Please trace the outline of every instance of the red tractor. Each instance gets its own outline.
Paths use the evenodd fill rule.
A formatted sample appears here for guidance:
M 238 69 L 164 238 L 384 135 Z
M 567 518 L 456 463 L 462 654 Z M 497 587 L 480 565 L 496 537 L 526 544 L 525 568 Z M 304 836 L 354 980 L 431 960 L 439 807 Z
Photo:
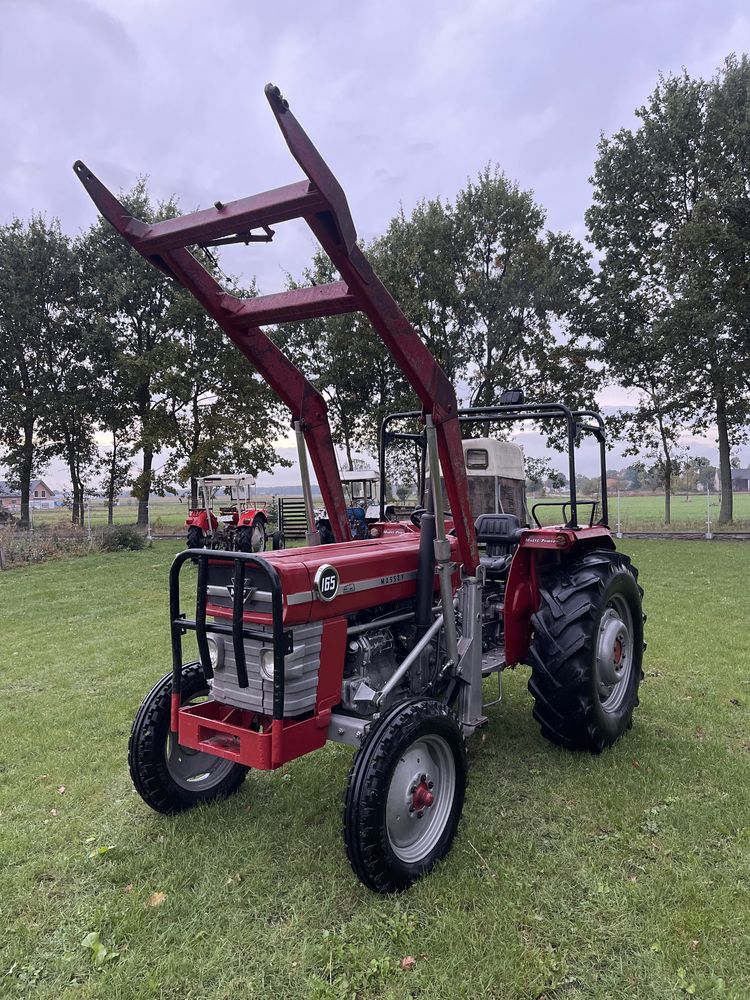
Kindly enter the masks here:
M 256 554 L 191 548 L 177 555 L 170 571 L 172 670 L 149 692 L 134 721 L 128 758 L 135 786 L 146 803 L 159 812 L 172 814 L 237 792 L 250 768 L 275 769 L 334 740 L 356 748 L 346 791 L 343 834 L 351 867 L 366 885 L 379 892 L 404 889 L 432 868 L 451 848 L 463 808 L 467 766 L 465 739 L 486 724 L 483 679 L 519 663 L 530 664 L 534 714 L 546 739 L 566 748 L 600 753 L 630 728 L 642 675 L 643 617 L 636 570 L 616 548 L 607 524 L 606 493 L 582 524 L 575 489 L 575 446 L 580 433 L 592 434 L 599 443 L 604 484 L 606 459 L 602 422 L 596 414 L 572 411 L 559 404 L 525 404 L 517 398 L 495 407 L 459 412 L 452 386 L 358 247 L 344 192 L 275 86 L 265 92 L 290 149 L 306 179 L 253 197 L 150 225 L 133 218 L 80 161 L 74 169 L 102 213 L 135 249 L 194 295 L 286 403 L 316 471 L 335 543 Z M 423 446 L 424 505 L 407 524 L 381 519 L 367 539 L 352 540 L 324 400 L 262 330 L 262 325 L 363 311 L 414 388 L 422 410 L 407 416 L 418 429 L 398 431 Z M 556 526 L 528 525 L 524 502 L 511 512 L 499 489 L 481 512 L 471 506 L 461 424 L 560 420 L 567 433 L 571 495 Z M 188 246 L 250 241 L 253 232 L 299 216 L 305 220 L 342 277 L 338 282 L 245 300 L 228 295 L 188 250 Z M 180 577 L 184 564 L 197 561 L 197 597 L 193 619 L 181 612 Z M 300 452 L 311 540 L 316 541 L 304 446 Z M 198 659 L 183 663 L 182 641 L 188 630 L 197 636 Z
M 247 474 L 216 474 L 198 478 L 198 493 L 201 505 L 191 509 L 186 520 L 188 548 L 197 548 L 205 546 L 210 548 L 254 552 L 264 551 L 266 545 L 268 516 L 265 509 L 257 505 L 254 496 L 256 480 Z

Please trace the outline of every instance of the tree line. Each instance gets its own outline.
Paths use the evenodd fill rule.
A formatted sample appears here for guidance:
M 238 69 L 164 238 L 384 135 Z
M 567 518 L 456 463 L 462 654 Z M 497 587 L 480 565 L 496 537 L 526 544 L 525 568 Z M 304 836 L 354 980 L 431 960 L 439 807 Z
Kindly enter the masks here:
M 237 363 L 236 353 L 195 300 L 146 263 L 101 219 L 76 240 L 63 233 L 58 223 L 34 215 L 26 224 L 16 220 L 0 228 L 0 439 L 3 459 L 22 494 L 21 523 L 28 523 L 30 481 L 54 456 L 64 460 L 71 483 L 72 522 L 82 524 L 85 492 L 94 489 L 106 498 L 111 522 L 113 504 L 122 488 L 129 485 L 138 501 L 138 524 L 147 524 L 150 495 L 172 489 L 174 483 L 191 484 L 194 498 L 196 477 L 226 466 L 257 473 L 279 464 L 272 445 L 283 424 L 283 413 L 269 389 L 247 365 Z M 153 206 L 143 180 L 123 200 L 133 215 L 152 223 L 178 214 L 174 200 Z M 158 469 L 154 461 L 161 453 L 168 456 Z
M 496 167 L 486 166 L 451 200 L 422 200 L 409 215 L 402 210 L 365 250 L 384 281 L 469 405 L 491 405 L 505 388 L 523 388 L 528 399 L 555 399 L 577 408 L 590 407 L 603 387 L 622 386 L 634 399 L 608 422 L 628 453 L 646 460 L 665 484 L 665 522 L 677 472 L 686 462 L 680 436 L 716 427 L 722 495 L 720 522 L 732 520 L 731 451 L 746 440 L 750 405 L 750 62 L 732 55 L 712 80 L 662 76 L 645 105 L 636 110 L 637 124 L 599 142 L 586 221 L 590 249 L 570 234 L 546 229 L 546 213 L 531 194 Z M 144 524 L 149 496 L 223 465 L 256 473 L 279 464 L 272 447 L 286 418 L 264 384 L 192 299 L 150 267 L 102 219 L 78 239 L 68 239 L 57 224 L 35 216 L 0 228 L 0 437 L 4 459 L 24 496 L 22 519 L 27 518 L 30 478 L 54 455 L 65 460 L 73 488 L 73 520 L 80 519 L 84 490 L 94 482 L 111 503 L 127 482 L 139 500 L 139 521 Z M 388 411 L 416 408 L 410 388 L 363 316 L 355 314 L 282 327 L 271 333 L 328 400 L 333 433 L 351 468 L 356 452 L 374 453 L 380 421 Z M 153 205 L 143 180 L 124 199 L 134 215 L 152 222 L 178 214 L 175 200 Z M 320 284 L 337 278 L 327 257 L 319 252 L 292 285 Z M 211 270 L 219 264 L 198 247 L 194 251 Z M 161 453 L 169 456 L 159 469 L 153 463 Z

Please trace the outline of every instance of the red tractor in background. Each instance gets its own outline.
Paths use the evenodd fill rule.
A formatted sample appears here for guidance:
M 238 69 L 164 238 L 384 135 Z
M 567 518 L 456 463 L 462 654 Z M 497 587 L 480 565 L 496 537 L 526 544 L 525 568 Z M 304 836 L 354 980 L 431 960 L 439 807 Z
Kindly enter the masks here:
M 562 747 L 600 753 L 630 728 L 642 675 L 643 617 L 637 574 L 627 557 L 614 549 L 603 488 L 600 508 L 575 496 L 575 447 L 582 433 L 598 440 L 604 487 L 606 454 L 602 418 L 555 403 L 528 403 L 508 397 L 499 406 L 459 411 L 452 385 L 361 252 L 343 190 L 275 87 L 265 93 L 290 150 L 306 179 L 262 194 L 150 225 L 134 218 L 79 160 L 74 170 L 104 216 L 137 251 L 194 295 L 292 411 L 307 509 L 308 546 L 264 554 L 190 549 L 176 555 L 169 575 L 172 668 L 147 695 L 133 723 L 128 760 L 135 787 L 151 808 L 169 815 L 237 792 L 250 768 L 275 769 L 334 740 L 356 748 L 344 804 L 344 840 L 351 865 L 362 882 L 379 893 L 403 889 L 430 870 L 450 850 L 463 808 L 467 766 L 465 739 L 486 724 L 483 679 L 519 664 L 529 664 L 535 717 L 545 738 Z M 422 448 L 423 504 L 406 524 L 387 519 L 384 511 L 365 539 L 353 540 L 323 398 L 262 330 L 262 326 L 357 311 L 365 314 L 415 391 L 422 409 L 393 417 L 408 422 L 384 428 L 380 457 L 396 435 Z M 342 277 L 334 283 L 241 300 L 225 292 L 187 248 L 252 240 L 252 231 L 303 217 Z M 511 458 L 499 460 L 492 493 L 468 485 L 467 464 L 491 473 L 490 460 L 463 445 L 462 425 L 510 423 L 560 421 L 567 433 L 570 494 L 556 526 L 530 525 Z M 322 547 L 315 525 L 306 452 L 310 452 L 335 542 Z M 194 619 L 183 614 L 180 593 L 181 570 L 197 562 Z M 182 641 L 188 631 L 196 634 L 198 659 L 183 662 Z
M 264 551 L 266 546 L 268 517 L 265 508 L 258 506 L 254 498 L 256 479 L 246 474 L 216 474 L 198 478 L 198 495 L 201 505 L 191 509 L 186 520 L 188 548 L 199 548 L 205 546 L 209 548 L 253 552 Z

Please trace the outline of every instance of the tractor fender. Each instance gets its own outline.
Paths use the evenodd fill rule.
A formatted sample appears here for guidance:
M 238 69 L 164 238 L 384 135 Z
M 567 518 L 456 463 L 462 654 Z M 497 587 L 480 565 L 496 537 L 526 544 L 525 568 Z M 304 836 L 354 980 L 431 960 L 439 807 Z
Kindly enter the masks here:
M 266 511 L 261 509 L 251 509 L 243 511 L 240 515 L 236 526 L 250 526 L 254 523 L 256 519 L 260 519 L 265 524 L 267 524 L 268 518 Z
M 185 523 L 188 528 L 194 526 L 199 527 L 204 534 L 208 534 L 216 530 L 218 522 L 215 516 L 211 513 L 210 522 L 206 510 L 201 508 L 192 510 L 189 513 Z
M 506 583 L 504 606 L 505 658 L 508 665 L 525 661 L 531 641 L 531 617 L 538 610 L 540 602 L 539 586 L 540 566 L 549 564 L 552 560 L 563 558 L 567 561 L 592 548 L 616 549 L 615 544 L 609 529 L 602 525 L 595 525 L 591 527 L 578 529 L 559 527 L 524 530 L 519 540 L 519 544 L 513 556 Z

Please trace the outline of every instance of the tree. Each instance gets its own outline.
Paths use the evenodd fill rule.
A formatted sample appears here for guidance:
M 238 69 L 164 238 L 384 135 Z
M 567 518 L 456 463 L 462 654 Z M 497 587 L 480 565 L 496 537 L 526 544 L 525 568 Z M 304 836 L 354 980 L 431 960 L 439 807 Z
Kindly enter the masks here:
M 673 490 L 673 478 L 679 473 L 681 453 L 679 439 L 689 412 L 689 407 L 680 383 L 675 381 L 667 363 L 650 362 L 645 343 L 625 339 L 628 343 L 608 344 L 605 350 L 605 370 L 616 377 L 619 373 L 629 386 L 637 391 L 635 408 L 619 411 L 608 421 L 614 435 L 626 444 L 624 455 L 644 456 L 661 470 L 660 477 L 664 487 L 664 525 L 671 525 L 671 497 Z
M 99 219 L 81 240 L 84 289 L 88 309 L 104 323 L 102 336 L 109 340 L 102 352 L 113 368 L 110 397 L 106 408 L 110 421 L 114 420 L 120 433 L 132 434 L 135 448 L 142 453 L 141 469 L 133 484 L 133 494 L 139 499 L 138 524 L 148 524 L 148 504 L 155 482 L 153 463 L 155 454 L 171 442 L 174 426 L 164 399 L 156 387 L 160 373 L 169 368 L 179 350 L 172 321 L 172 306 L 175 294 L 175 285 L 133 250 L 105 220 Z M 130 193 L 120 197 L 133 216 L 151 224 L 178 214 L 174 199 L 152 206 L 145 181 L 141 179 Z
M 608 353 L 629 339 L 659 365 L 654 377 L 661 418 L 676 422 L 685 417 L 696 431 L 713 424 L 718 434 L 722 496 L 719 523 L 725 523 L 732 518 L 730 447 L 744 438 L 750 409 L 750 318 L 748 262 L 750 247 L 750 139 L 746 111 L 750 96 L 750 62 L 730 56 L 713 81 L 693 80 L 686 74 L 661 78 L 647 103 L 636 112 L 641 124 L 636 130 L 623 129 L 611 139 L 601 138 L 594 177 L 594 199 L 586 217 L 594 244 L 603 252 L 598 292 L 602 322 L 600 337 Z M 667 474 L 670 462 L 662 452 Z
M 469 335 L 471 324 L 471 311 L 461 286 L 460 275 L 465 268 L 464 249 L 459 238 L 459 217 L 450 205 L 445 205 L 439 200 L 419 202 L 408 219 L 402 209 L 391 221 L 384 235 L 375 241 L 369 252 L 380 277 L 411 323 L 428 346 L 450 380 L 455 383 L 465 372 L 471 358 Z
M 273 443 L 283 429 L 281 409 L 269 388 L 193 297 L 180 290 L 175 296 L 169 321 L 178 334 L 168 367 L 155 375 L 154 388 L 164 399 L 170 425 L 171 454 L 162 471 L 162 478 L 183 484 L 190 482 L 192 506 L 197 504 L 197 478 L 225 468 L 255 475 L 260 471 L 270 471 L 275 465 L 290 466 L 289 462 L 276 456 Z M 250 293 L 233 288 L 232 293 L 246 296 Z
M 414 490 L 414 483 L 404 482 L 397 486 L 395 491 L 396 495 L 403 505 Z
M 453 209 L 456 250 L 458 293 L 469 315 L 471 405 L 493 405 L 504 389 L 521 387 L 530 399 L 556 398 L 576 406 L 592 404 L 597 375 L 580 340 L 584 329 L 591 275 L 588 252 L 570 235 L 544 231 L 545 213 L 531 196 L 497 169 L 486 168 L 457 195 Z
M 131 481 L 133 453 L 132 448 L 127 441 L 119 438 L 118 433 L 115 429 L 112 433 L 112 442 L 109 450 L 105 451 L 99 468 L 105 472 L 99 484 L 99 489 L 106 502 L 107 510 L 107 523 L 110 527 L 114 521 L 114 507 L 121 490 Z
M 344 447 L 348 468 L 353 469 L 356 449 L 376 455 L 379 428 L 383 417 L 390 411 L 418 408 L 416 398 L 380 339 L 362 314 L 356 313 L 283 325 L 274 335 L 279 345 L 326 399 L 334 442 Z M 316 285 L 336 280 L 337 275 L 327 255 L 319 250 L 303 276 L 303 285 Z M 289 287 L 300 287 L 291 278 Z
M 3 457 L 10 470 L 11 481 L 18 483 L 21 493 L 21 525 L 29 525 L 29 495 L 32 476 L 42 467 L 54 449 L 50 444 L 50 416 L 59 386 L 61 349 L 65 344 L 65 335 L 77 291 L 77 277 L 68 238 L 63 234 L 57 221 L 47 222 L 42 216 L 33 216 L 27 224 L 16 220 L 0 229 L 0 442 L 4 448 Z

